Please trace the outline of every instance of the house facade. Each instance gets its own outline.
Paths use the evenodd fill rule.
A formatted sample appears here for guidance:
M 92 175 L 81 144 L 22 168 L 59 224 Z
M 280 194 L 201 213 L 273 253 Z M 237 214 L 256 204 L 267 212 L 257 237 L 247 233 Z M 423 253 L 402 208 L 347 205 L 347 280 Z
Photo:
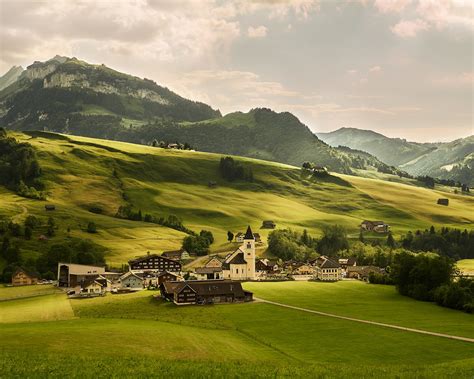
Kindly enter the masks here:
M 177 274 L 181 274 L 182 266 L 180 262 L 175 260 L 171 259 L 155 254 L 149 254 L 129 261 L 129 270 L 133 272 L 161 272 L 166 271 L 171 272 Z
M 17 286 L 32 285 L 37 284 L 39 278 L 38 274 L 35 273 L 31 271 L 20 268 L 17 268 L 12 275 L 12 284 L 13 286 Z
M 360 224 L 361 230 L 370 231 L 372 231 L 378 233 L 385 233 L 389 231 L 390 227 L 390 226 L 382 221 L 375 221 L 365 220 Z
M 342 279 L 342 274 L 340 264 L 327 257 L 323 256 L 317 259 L 316 264 L 316 271 L 315 278 L 322 281 L 337 281 Z
M 167 251 L 163 252 L 161 256 L 170 259 L 175 260 L 177 261 L 190 259 L 190 254 L 184 249 L 178 249 L 180 250 Z
M 64 263 L 60 262 L 58 265 L 58 287 L 75 287 L 85 280 L 98 278 L 97 277 L 102 274 L 105 274 L 105 267 L 85 265 L 69 263 Z
M 144 288 L 144 280 L 143 276 L 137 275 L 137 274 L 130 271 L 126 273 L 120 278 L 121 289 L 122 288 L 127 288 L 132 289 L 139 290 Z

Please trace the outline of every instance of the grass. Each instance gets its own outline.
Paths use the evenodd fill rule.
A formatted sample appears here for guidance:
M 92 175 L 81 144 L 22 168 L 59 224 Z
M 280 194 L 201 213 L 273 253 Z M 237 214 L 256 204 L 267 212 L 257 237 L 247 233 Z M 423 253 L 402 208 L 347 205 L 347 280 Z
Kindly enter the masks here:
M 0 286 L 0 301 L 16 299 L 28 297 L 32 297 L 52 294 L 60 292 L 56 286 L 50 285 L 31 285 L 27 286 L 9 287 L 4 286 Z
M 364 219 L 381 219 L 391 224 L 393 233 L 397 237 L 409 230 L 428 228 L 432 226 L 472 227 L 474 216 L 465 210 L 474 205 L 474 197 L 450 194 L 450 207 L 441 207 L 435 204 L 437 198 L 441 196 L 439 192 L 403 184 L 371 179 L 340 175 L 327 180 L 316 180 L 302 175 L 299 169 L 291 166 L 246 158 L 237 158 L 252 168 L 255 179 L 254 183 L 236 182 L 230 183 L 222 180 L 218 173 L 218 162 L 222 155 L 187 151 L 178 151 L 104 140 L 40 133 L 30 135 L 15 133 L 17 139 L 28 142 L 37 150 L 48 195 L 48 202 L 56 205 L 56 212 L 44 212 L 44 202 L 21 198 L 4 189 L 0 189 L 0 216 L 14 217 L 16 222 L 22 222 L 30 213 L 39 217 L 46 223 L 47 216 L 54 215 L 58 225 L 57 236 L 39 245 L 37 238 L 44 230 L 35 231 L 32 241 L 18 240 L 26 257 L 36 257 L 54 243 L 62 241 L 70 236 L 90 239 L 106 248 L 108 264 L 117 266 L 147 251 L 158 252 L 179 248 L 185 234 L 159 225 L 118 219 L 113 216 L 126 197 L 135 208 L 158 217 L 173 214 L 181 218 L 186 226 L 194 230 L 207 229 L 213 232 L 216 242 L 211 246 L 214 252 L 233 248 L 227 242 L 227 231 L 240 232 L 250 223 L 256 231 L 264 220 L 273 219 L 279 228 L 290 227 L 297 230 L 307 229 L 311 235 L 319 236 L 324 225 L 337 224 L 345 226 L 352 237 L 357 238 L 359 224 Z M 98 227 L 98 234 L 90 234 L 85 231 L 88 221 L 94 221 Z M 99 215 L 89 212 L 91 205 L 102 207 L 104 213 Z M 217 181 L 217 188 L 208 189 L 208 181 Z M 268 230 L 260 230 L 264 241 L 268 234 Z
M 462 260 L 461 260 L 456 263 L 458 268 L 465 274 L 474 275 L 474 259 L 464 259 Z
M 32 315 L 31 319 L 9 320 L 0 327 L 0 340 L 5 341 L 0 348 L 0 365 L 5 376 L 56 377 L 60 375 L 89 377 L 93 375 L 112 377 L 127 375 L 148 376 L 230 377 L 334 377 L 349 376 L 372 377 L 451 377 L 468 378 L 474 374 L 474 347 L 470 343 L 398 331 L 310 314 L 258 302 L 228 305 L 179 307 L 153 297 L 157 292 L 143 291 L 137 293 L 68 301 L 63 295 L 49 295 L 35 298 L 35 305 L 28 299 L 5 301 L 10 304 L 8 314 L 21 313 Z M 336 310 L 338 305 L 358 314 L 363 311 L 353 298 L 355 292 L 367 309 L 365 318 L 376 318 L 377 308 L 386 308 L 385 322 L 394 322 L 399 319 L 411 320 L 404 309 L 406 299 L 379 286 L 371 286 L 349 281 L 346 286 L 333 286 L 331 294 L 325 291 L 323 283 L 287 283 L 246 283 L 244 287 L 253 289 L 259 296 L 272 294 L 276 300 L 284 302 L 293 296 L 301 304 L 322 302 Z M 431 319 L 432 325 L 444 322 L 455 324 L 461 334 L 469 335 L 471 326 L 455 315 L 473 317 L 459 312 L 444 314 L 433 303 L 420 308 L 411 304 L 413 324 L 423 317 Z M 75 319 L 52 322 L 37 322 L 36 313 L 49 313 L 48 301 L 55 296 L 60 303 L 68 302 L 74 311 Z M 306 288 L 305 296 L 294 284 L 316 284 L 313 288 Z M 270 290 L 267 284 L 279 285 Z

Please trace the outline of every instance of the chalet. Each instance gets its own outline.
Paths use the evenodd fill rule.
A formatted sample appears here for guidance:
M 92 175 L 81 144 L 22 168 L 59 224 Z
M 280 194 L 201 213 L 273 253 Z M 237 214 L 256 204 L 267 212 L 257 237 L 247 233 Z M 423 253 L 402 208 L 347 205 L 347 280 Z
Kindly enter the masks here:
M 178 305 L 193 304 L 206 304 L 227 303 L 252 301 L 253 297 L 253 293 L 243 290 L 241 283 L 230 280 L 212 280 L 208 281 L 193 281 L 171 282 L 165 282 L 160 287 L 162 297 Z
M 316 273 L 315 278 L 322 281 L 337 281 L 341 279 L 341 269 L 339 263 L 336 262 L 324 256 L 318 258 L 316 265 Z
M 385 273 L 385 270 L 379 267 L 373 266 L 351 266 L 353 267 L 348 267 L 346 273 L 346 277 L 348 278 L 361 280 L 368 281 L 369 275 L 371 273 L 377 273 L 381 274 Z
M 158 286 L 166 282 L 175 281 L 179 281 L 183 279 L 180 276 L 170 272 L 165 271 L 160 273 L 157 276 L 157 284 Z
M 105 273 L 105 267 L 85 265 L 59 262 L 58 265 L 58 287 L 75 287 L 79 285 L 82 281 L 96 278 L 100 275 Z
M 12 285 L 15 286 L 32 285 L 37 284 L 37 283 L 39 279 L 39 275 L 35 272 L 21 268 L 17 268 L 12 275 Z
M 54 211 L 56 209 L 55 205 L 51 204 L 46 204 L 45 206 L 45 210 L 48 211 Z
M 357 263 L 356 258 L 352 257 L 348 257 L 350 258 L 340 258 L 339 257 L 338 262 L 341 268 L 342 272 L 346 272 L 347 268 L 353 266 L 357 266 Z
M 261 230 L 262 229 L 274 229 L 276 226 L 275 222 L 270 220 L 266 220 L 262 222 Z
M 178 261 L 183 260 L 190 259 L 190 254 L 184 249 L 178 249 L 180 250 L 167 251 L 163 252 L 161 256 L 167 258 Z
M 378 233 L 385 233 L 389 231 L 390 227 L 389 225 L 384 223 L 383 221 L 373 221 L 365 220 L 360 224 L 361 230 L 377 232 Z
M 130 271 L 121 276 L 120 278 L 121 288 L 128 288 L 136 290 L 140 290 L 144 288 L 145 282 L 143 275 L 138 275 Z
M 265 272 L 269 273 L 270 272 L 275 272 L 279 269 L 277 262 L 275 261 L 271 261 L 267 259 L 259 259 L 256 263 L 256 271 Z
M 445 198 L 441 198 L 437 200 L 437 204 L 440 205 L 448 206 L 449 204 L 449 199 Z
M 101 294 L 105 292 L 103 284 L 96 280 L 92 279 L 88 279 L 88 280 L 83 281 L 80 286 L 80 293 L 91 294 Z
M 150 271 L 157 272 L 167 271 L 178 274 L 181 272 L 182 266 L 180 262 L 155 254 L 148 253 L 147 255 L 129 261 L 129 270 L 133 272 L 146 272 Z
M 223 276 L 225 279 L 240 280 L 256 280 L 255 265 L 255 238 L 249 225 L 243 239 L 243 244 L 235 251 L 227 256 L 222 264 Z

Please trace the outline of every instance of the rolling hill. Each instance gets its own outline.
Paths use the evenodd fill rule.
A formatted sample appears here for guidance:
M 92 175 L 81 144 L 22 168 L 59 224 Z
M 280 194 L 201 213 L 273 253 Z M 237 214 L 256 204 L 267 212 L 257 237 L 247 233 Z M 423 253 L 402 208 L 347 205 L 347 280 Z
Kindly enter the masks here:
M 412 175 L 427 175 L 444 179 L 450 179 L 474 186 L 474 165 L 473 161 L 474 151 L 474 135 L 447 143 L 423 143 L 409 142 L 404 139 L 387 137 L 383 135 L 372 131 L 353 128 L 341 128 L 335 131 L 327 133 L 317 133 L 318 137 L 333 147 L 343 146 L 368 152 L 382 161 L 390 165 L 396 166 Z
M 211 247 L 215 251 L 230 250 L 235 246 L 227 243 L 227 231 L 239 232 L 248 224 L 257 230 L 264 219 L 274 220 L 279 228 L 288 227 L 298 230 L 305 228 L 313 235 L 320 235 L 322 227 L 329 224 L 340 224 L 347 228 L 352 238 L 358 238 L 359 223 L 364 219 L 381 219 L 391 224 L 396 237 L 410 230 L 427 228 L 431 225 L 471 228 L 474 222 L 474 215 L 466 210 L 474 208 L 474 197 L 417 187 L 397 182 L 401 178 L 393 176 L 394 183 L 387 174 L 380 180 L 337 174 L 324 179 L 317 179 L 303 173 L 298 167 L 247 158 L 234 158 L 253 171 L 253 181 L 226 181 L 220 176 L 218 168 L 221 155 L 216 154 L 158 148 L 134 144 L 41 132 L 11 133 L 19 142 L 27 142 L 35 149 L 41 166 L 47 201 L 28 199 L 17 195 L 4 187 L 0 187 L 0 218 L 8 217 L 21 224 L 28 215 L 35 215 L 46 223 L 48 216 L 54 216 L 57 226 L 56 235 L 46 242 L 38 243 L 39 235 L 45 233 L 42 229 L 35 231 L 31 240 L 18 239 L 20 246 L 26 257 L 35 258 L 54 244 L 72 238 L 90 239 L 104 249 L 108 264 L 119 265 L 134 257 L 149 251 L 159 252 L 180 247 L 185 234 L 180 231 L 152 223 L 114 218 L 119 207 L 126 205 L 158 218 L 174 215 L 181 219 L 186 227 L 196 231 L 203 229 L 212 231 L 217 240 Z M 450 198 L 450 207 L 437 206 L 435 201 L 440 197 Z M 98 232 L 94 234 L 87 233 L 87 223 L 93 221 L 97 226 Z M 44 204 L 54 204 L 57 209 L 52 212 L 45 211 Z M 218 184 L 214 189 L 207 185 L 212 180 Z M 261 230 L 262 238 L 266 238 L 269 230 Z
M 237 112 L 222 117 L 219 111 L 214 110 L 208 105 L 185 99 L 147 79 L 141 79 L 115 71 L 103 65 L 92 65 L 77 59 L 57 56 L 45 62 L 35 62 L 19 75 L 16 81 L 0 92 L 0 126 L 15 130 L 40 130 L 145 144 L 149 144 L 154 140 L 172 142 L 190 143 L 194 148 L 202 151 L 241 155 L 300 166 L 305 161 L 310 161 L 341 173 L 351 173 L 355 169 L 381 169 L 385 172 L 397 173 L 394 169 L 372 157 L 362 157 L 357 153 L 335 149 L 320 140 L 292 114 L 287 112 L 277 113 L 265 108 L 254 109 L 247 113 Z

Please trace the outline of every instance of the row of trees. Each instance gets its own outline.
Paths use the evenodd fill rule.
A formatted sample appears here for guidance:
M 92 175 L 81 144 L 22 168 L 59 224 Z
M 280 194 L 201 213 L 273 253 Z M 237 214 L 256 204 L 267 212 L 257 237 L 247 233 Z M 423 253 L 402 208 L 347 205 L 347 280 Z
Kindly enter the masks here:
M 253 170 L 249 167 L 245 167 L 239 162 L 235 160 L 231 157 L 227 156 L 220 159 L 219 170 L 220 175 L 226 180 L 231 181 L 242 180 L 250 182 L 254 181 L 253 180 Z

